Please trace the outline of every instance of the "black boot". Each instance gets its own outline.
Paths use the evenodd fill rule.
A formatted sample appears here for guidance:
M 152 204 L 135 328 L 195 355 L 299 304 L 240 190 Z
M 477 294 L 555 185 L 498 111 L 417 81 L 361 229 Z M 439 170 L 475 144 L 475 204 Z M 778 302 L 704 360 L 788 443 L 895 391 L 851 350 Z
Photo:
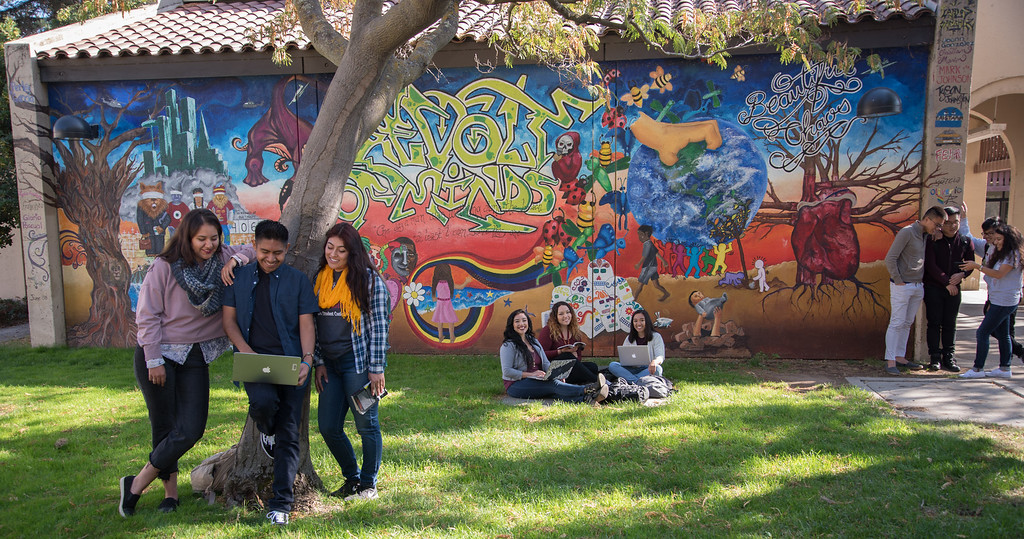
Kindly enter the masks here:
M 957 364 L 952 351 L 944 351 L 942 355 L 941 361 L 941 365 L 942 369 L 947 371 L 956 373 L 961 371 L 961 369 Z
M 930 363 L 928 367 L 930 371 L 939 371 L 941 367 L 942 355 L 940 354 L 930 354 Z

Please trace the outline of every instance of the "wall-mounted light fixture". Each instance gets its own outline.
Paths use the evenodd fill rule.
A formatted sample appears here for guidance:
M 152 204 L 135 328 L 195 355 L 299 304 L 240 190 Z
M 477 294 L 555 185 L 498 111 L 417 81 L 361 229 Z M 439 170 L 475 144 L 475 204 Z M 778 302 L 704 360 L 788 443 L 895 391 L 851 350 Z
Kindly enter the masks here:
M 902 112 L 902 103 L 898 94 L 890 88 L 884 87 L 877 87 L 868 91 L 862 96 L 857 105 L 856 116 L 863 118 L 875 118 L 898 114 Z
M 67 115 L 61 117 L 53 124 L 52 131 L 52 138 L 55 140 L 86 140 L 99 138 L 99 126 L 90 124 L 80 117 L 75 115 Z

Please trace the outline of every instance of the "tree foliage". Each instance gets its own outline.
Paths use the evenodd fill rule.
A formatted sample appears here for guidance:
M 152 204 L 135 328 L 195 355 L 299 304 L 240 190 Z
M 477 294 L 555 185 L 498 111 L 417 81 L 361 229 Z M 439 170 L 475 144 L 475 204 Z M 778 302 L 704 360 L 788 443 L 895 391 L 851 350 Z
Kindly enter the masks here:
M 19 211 L 11 125 L 10 105 L 8 91 L 8 87 L 5 83 L 0 93 L 0 248 L 10 246 L 13 241 L 13 231 L 19 226 Z M 5 42 L 19 38 L 21 34 L 18 26 L 13 18 L 8 17 L 0 20 L 0 38 Z M 6 70 L 4 51 L 0 49 L 0 69 Z
M 0 3 L 0 40 L 4 43 L 28 35 L 76 22 L 81 22 L 100 15 L 129 10 L 154 0 L 15 0 Z M 17 182 L 13 149 L 8 87 L 5 83 L 0 93 L 0 248 L 10 246 L 13 241 L 13 232 L 19 225 L 20 216 L 18 203 Z M 0 49 L 0 68 L 6 73 L 4 54 Z

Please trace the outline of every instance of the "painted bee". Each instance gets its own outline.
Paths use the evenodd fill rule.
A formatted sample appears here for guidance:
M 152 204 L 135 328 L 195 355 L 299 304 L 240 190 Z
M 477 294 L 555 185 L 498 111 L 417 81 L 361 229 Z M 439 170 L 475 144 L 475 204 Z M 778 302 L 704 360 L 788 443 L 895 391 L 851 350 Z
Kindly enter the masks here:
M 583 230 L 594 225 L 595 211 L 595 201 L 591 200 L 583 200 L 578 206 L 578 211 L 576 221 L 577 226 L 582 230 Z
M 650 86 L 646 84 L 638 87 L 635 82 L 634 82 L 629 92 L 621 96 L 620 99 L 625 102 L 630 106 L 635 105 L 641 108 L 644 100 L 648 98 L 648 93 Z
M 607 141 L 602 141 L 599 154 L 599 162 L 601 166 L 607 166 L 611 164 L 612 160 L 612 153 L 610 143 Z
M 671 81 L 672 75 L 664 72 L 663 68 L 659 65 L 650 75 L 653 80 L 653 88 L 658 90 L 660 94 L 663 93 L 667 90 L 672 92 L 673 88 Z

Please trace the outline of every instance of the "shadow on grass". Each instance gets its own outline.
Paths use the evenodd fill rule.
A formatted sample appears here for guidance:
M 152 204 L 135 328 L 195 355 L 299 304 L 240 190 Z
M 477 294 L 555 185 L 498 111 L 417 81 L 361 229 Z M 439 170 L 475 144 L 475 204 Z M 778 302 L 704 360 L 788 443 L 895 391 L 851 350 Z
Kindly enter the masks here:
M 294 533 L 412 535 L 513 535 L 517 537 L 567 537 L 718 535 L 933 535 L 1013 536 L 1018 532 L 1020 508 L 1005 496 L 1024 481 L 1024 464 L 976 427 L 954 423 L 923 424 L 893 417 L 885 406 L 850 388 L 796 396 L 707 365 L 673 365 L 668 375 L 680 381 L 680 392 L 660 409 L 622 403 L 597 409 L 575 405 L 509 407 L 494 399 L 501 386 L 495 359 L 475 365 L 468 359 L 391 357 L 387 382 L 393 393 L 380 408 L 385 448 L 380 500 L 366 504 L 325 501 L 328 511 L 297 517 L 290 528 Z M 0 443 L 0 477 L 7 515 L 42 515 L 44 519 L 0 519 L 0 535 L 202 535 L 243 537 L 276 533 L 262 522 L 262 514 L 207 506 L 191 497 L 186 476 L 181 478 L 183 508 L 171 516 L 152 511 L 163 495 L 153 490 L 142 499 L 137 517 L 122 522 L 115 512 L 117 478 L 140 467 L 149 449 L 149 424 L 130 370 L 130 351 L 52 351 L 50 357 L 39 351 L 11 361 L 0 352 L 0 387 L 26 410 L 4 409 Z M 206 438 L 180 463 L 184 474 L 202 459 L 235 443 L 245 418 L 245 395 L 229 384 L 230 362 L 221 359 L 210 368 L 215 390 Z M 340 475 L 316 430 L 316 396 L 311 411 L 311 449 L 325 483 L 339 483 Z M 63 450 L 53 447 L 57 435 L 71 439 Z M 349 422 L 348 432 L 358 449 L 359 440 Z M 47 366 L 48 376 L 38 376 L 39 362 Z M 60 422 L 46 413 L 71 417 Z

